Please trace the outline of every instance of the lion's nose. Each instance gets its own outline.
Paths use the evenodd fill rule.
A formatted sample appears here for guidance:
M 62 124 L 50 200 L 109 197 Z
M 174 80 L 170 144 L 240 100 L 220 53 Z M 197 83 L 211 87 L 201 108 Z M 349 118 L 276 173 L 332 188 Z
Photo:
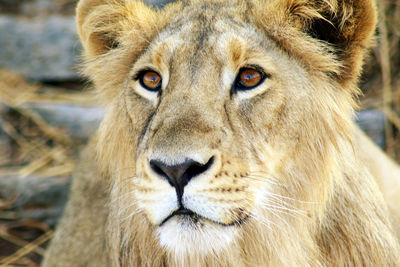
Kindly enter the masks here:
M 206 164 L 202 164 L 198 162 L 191 159 L 187 159 L 183 162 L 179 164 L 175 165 L 168 165 L 162 161 L 156 160 L 150 160 L 150 165 L 151 169 L 159 175 L 167 180 L 171 186 L 175 187 L 179 201 L 183 194 L 184 188 L 189 182 L 193 178 L 207 171 L 212 165 L 214 161 L 214 157 L 211 157 Z

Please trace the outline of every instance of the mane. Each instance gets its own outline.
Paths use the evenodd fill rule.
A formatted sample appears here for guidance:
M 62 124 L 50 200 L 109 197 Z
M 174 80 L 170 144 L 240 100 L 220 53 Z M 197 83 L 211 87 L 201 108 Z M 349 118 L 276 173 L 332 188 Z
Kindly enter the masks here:
M 172 3 L 162 10 L 154 10 L 136 1 L 126 1 L 106 0 L 81 22 L 78 15 L 78 23 L 82 25 L 80 32 L 86 52 L 83 72 L 94 80 L 98 94 L 109 109 L 99 131 L 99 140 L 97 150 L 99 163 L 111 187 L 110 215 L 107 240 L 115 266 L 199 266 L 256 266 L 268 262 L 273 266 L 333 265 L 351 259 L 355 265 L 379 264 L 394 256 L 389 252 L 382 254 L 382 247 L 397 247 L 388 225 L 387 211 L 379 191 L 370 189 L 376 187 L 368 172 L 355 158 L 352 140 L 354 131 L 351 119 L 356 105 L 355 97 L 360 93 L 357 85 L 364 57 L 372 42 L 376 20 L 375 8 L 372 1 L 347 1 L 331 0 L 311 1 L 301 0 L 237 1 L 240 14 L 252 25 L 270 39 L 285 53 L 299 62 L 310 76 L 310 87 L 318 89 L 318 96 L 311 100 L 310 109 L 318 109 L 311 121 L 301 121 L 303 130 L 298 137 L 297 155 L 293 157 L 292 167 L 283 170 L 285 181 L 276 189 L 287 201 L 281 204 L 288 210 L 277 215 L 262 207 L 240 226 L 240 236 L 226 248 L 207 254 L 202 253 L 202 247 L 193 247 L 190 254 L 175 254 L 167 251 L 159 242 L 156 227 L 151 225 L 136 204 L 136 200 L 125 180 L 135 175 L 135 167 L 130 160 L 138 143 L 137 137 L 131 133 L 140 132 L 140 127 L 132 122 L 124 105 L 119 101 L 124 92 L 114 89 L 122 87 L 133 63 L 145 52 L 151 42 L 180 15 L 190 7 L 207 8 L 207 3 L 226 2 L 222 0 L 195 0 Z M 359 216 L 367 218 L 379 217 L 381 221 L 369 219 L 370 225 L 365 226 Z M 360 203 L 351 199 L 359 197 L 364 203 Z M 343 224 L 343 218 L 349 220 Z

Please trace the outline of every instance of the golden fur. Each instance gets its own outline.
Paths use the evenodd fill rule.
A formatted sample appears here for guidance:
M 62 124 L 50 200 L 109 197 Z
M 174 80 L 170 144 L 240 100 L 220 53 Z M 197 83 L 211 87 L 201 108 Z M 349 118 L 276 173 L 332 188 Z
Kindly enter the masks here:
M 85 51 L 84 73 L 93 81 L 100 99 L 108 111 L 98 132 L 85 152 L 72 184 L 70 200 L 45 259 L 43 266 L 400 266 L 399 243 L 392 225 L 399 226 L 400 169 L 355 127 L 351 120 L 358 91 L 357 84 L 363 61 L 375 29 L 375 7 L 372 0 L 235 0 L 178 1 L 158 10 L 133 0 L 81 0 L 77 8 L 77 25 Z M 166 222 L 161 222 L 178 207 L 174 188 L 152 171 L 148 164 L 151 159 L 161 160 L 170 165 L 181 164 L 188 157 L 204 165 L 212 157 L 211 167 L 191 180 L 185 188 L 182 203 L 199 215 L 195 221 L 176 215 Z M 232 85 L 239 70 L 250 65 L 260 66 L 268 75 L 264 82 L 252 90 L 232 92 Z M 156 70 L 162 77 L 162 92 L 158 94 L 146 91 L 134 77 L 142 70 Z

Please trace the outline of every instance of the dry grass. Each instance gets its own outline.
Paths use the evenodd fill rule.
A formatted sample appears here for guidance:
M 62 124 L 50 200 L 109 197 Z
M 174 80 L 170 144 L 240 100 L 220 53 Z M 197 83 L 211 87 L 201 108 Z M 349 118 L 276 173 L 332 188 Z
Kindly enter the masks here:
M 14 141 L 13 151 L 8 160 L 10 164 L 16 167 L 19 175 L 25 176 L 39 172 L 48 176 L 54 176 L 70 174 L 74 168 L 74 160 L 75 150 L 73 149 L 76 145 L 72 139 L 63 133 L 63 131 L 48 124 L 39 114 L 23 105 L 25 103 L 34 101 L 40 98 L 41 100 L 45 97 L 39 93 L 40 86 L 28 83 L 20 76 L 5 70 L 0 70 L 0 102 L 7 111 L 3 113 L 0 122 L 0 127 Z
M 55 127 L 47 123 L 38 113 L 24 105 L 25 103 L 40 102 L 64 102 L 82 104 L 91 104 L 90 96 L 83 93 L 76 93 L 46 88 L 38 84 L 32 84 L 25 81 L 21 76 L 6 70 L 0 70 L 0 128 L 11 140 L 12 149 L 0 151 L 0 175 L 14 176 L 28 176 L 34 174 L 43 177 L 52 177 L 69 176 L 74 171 L 78 151 L 82 144 L 74 140 L 70 136 L 66 135 L 63 129 Z M 8 199 L 0 199 L 0 266 L 38 266 L 45 250 L 41 245 L 50 239 L 52 234 L 50 227 L 41 222 L 19 218 L 13 205 L 19 196 L 15 195 Z

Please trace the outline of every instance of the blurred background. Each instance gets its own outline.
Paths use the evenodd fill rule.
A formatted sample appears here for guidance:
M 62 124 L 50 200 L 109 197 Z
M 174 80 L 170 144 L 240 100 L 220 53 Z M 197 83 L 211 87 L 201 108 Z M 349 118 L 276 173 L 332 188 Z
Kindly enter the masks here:
M 65 203 L 70 181 L 80 150 L 90 136 L 96 129 L 103 116 L 103 110 L 95 102 L 89 90 L 91 85 L 79 75 L 77 65 L 81 49 L 76 32 L 74 17 L 76 0 L 0 0 L 0 266 L 38 266 Z M 393 158 L 400 163 L 400 0 L 378 0 L 380 21 L 377 30 L 377 38 L 375 46 L 366 62 L 365 71 L 360 83 L 364 96 L 360 98 L 360 109 L 355 119 L 374 141 Z M 150 4 L 159 7 L 172 0 L 146 0 Z

